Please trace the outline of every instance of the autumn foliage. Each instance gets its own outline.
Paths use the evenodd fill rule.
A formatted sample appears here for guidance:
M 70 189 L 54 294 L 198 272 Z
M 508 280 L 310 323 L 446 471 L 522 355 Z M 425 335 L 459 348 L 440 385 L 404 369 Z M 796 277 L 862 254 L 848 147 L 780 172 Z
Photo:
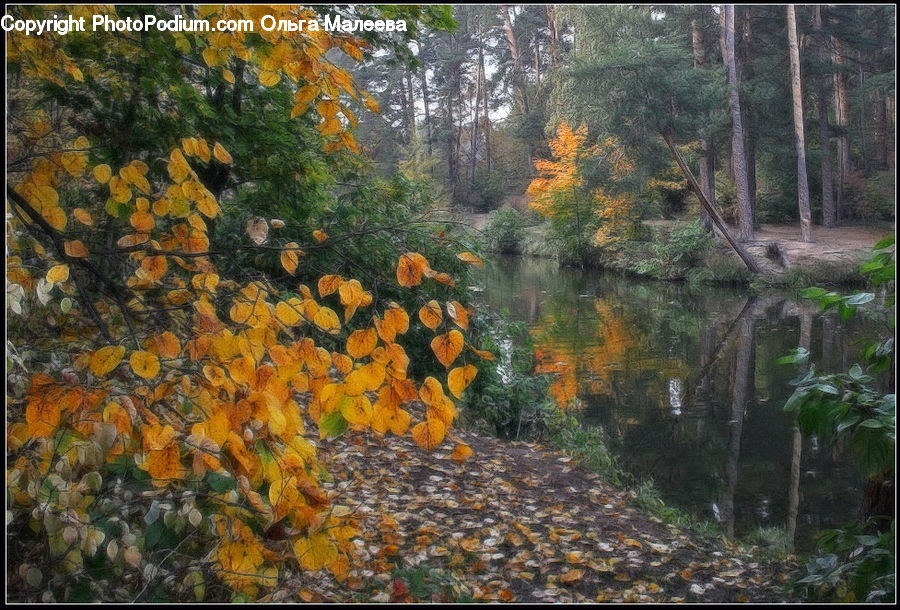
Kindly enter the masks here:
M 616 138 L 611 137 L 589 146 L 587 127 L 583 125 L 574 130 L 563 120 L 557 128 L 556 136 L 548 141 L 553 160 L 538 159 L 533 162 L 539 174 L 530 184 L 527 190 L 531 207 L 543 216 L 550 219 L 560 241 L 569 242 L 564 248 L 566 255 L 583 258 L 587 255 L 588 241 L 599 248 L 609 248 L 632 236 L 637 216 L 631 195 L 614 187 L 633 170 L 633 165 Z M 590 180 L 585 176 L 590 166 L 592 175 Z
M 314 287 L 296 283 L 288 290 L 259 274 L 244 279 L 220 274 L 210 228 L 223 217 L 223 202 L 203 182 L 211 167 L 228 173 L 235 162 L 225 146 L 200 134 L 179 138 L 164 158 L 145 156 L 115 166 L 95 161 L 96 138 L 78 135 L 74 116 L 54 124 L 46 109 L 34 104 L 12 119 L 26 128 L 10 149 L 30 160 L 7 189 L 7 293 L 10 315 L 7 432 L 7 522 L 17 559 L 10 569 L 17 591 L 69 591 L 73 582 L 98 599 L 137 599 L 151 584 L 201 602 L 217 581 L 244 599 L 255 599 L 293 570 L 326 570 L 342 581 L 350 568 L 348 551 L 357 532 L 351 498 L 337 498 L 322 489 L 329 472 L 319 460 L 318 443 L 351 430 L 410 436 L 426 451 L 445 443 L 458 412 L 454 403 L 476 375 L 467 357 L 491 357 L 472 346 L 464 351 L 470 311 L 458 302 L 423 298 L 418 320 L 434 335 L 429 347 L 446 376 L 414 380 L 407 375 L 410 360 L 402 344 L 413 317 L 400 304 L 380 301 L 357 279 L 324 273 Z M 346 96 L 376 110 L 369 95 L 356 89 L 348 73 L 324 58 L 331 47 L 358 58 L 362 42 L 342 33 L 263 33 L 264 44 L 251 44 L 243 36 L 217 33 L 178 35 L 168 42 L 199 55 L 207 68 L 233 83 L 233 60 L 245 62 L 260 88 L 288 80 L 295 89 L 290 115 L 315 120 L 326 150 L 357 150 L 350 127 L 356 119 L 342 100 Z M 10 59 L 29 81 L 62 86 L 88 78 L 111 78 L 105 66 L 72 61 L 61 48 L 60 36 L 30 37 L 9 33 Z M 305 244 L 278 238 L 284 221 L 256 216 L 245 225 L 245 241 L 233 249 L 277 253 L 284 272 L 291 276 L 304 266 L 308 250 L 336 238 L 321 230 L 311 231 Z M 450 274 L 432 269 L 424 255 L 409 251 L 396 261 L 397 284 L 415 290 L 456 282 Z M 203 7 L 200 17 L 259 18 L 261 7 Z M 301 8 L 267 7 L 266 11 L 310 17 Z M 453 455 L 462 460 L 472 452 L 460 444 Z M 479 265 L 477 256 L 462 252 L 460 260 Z

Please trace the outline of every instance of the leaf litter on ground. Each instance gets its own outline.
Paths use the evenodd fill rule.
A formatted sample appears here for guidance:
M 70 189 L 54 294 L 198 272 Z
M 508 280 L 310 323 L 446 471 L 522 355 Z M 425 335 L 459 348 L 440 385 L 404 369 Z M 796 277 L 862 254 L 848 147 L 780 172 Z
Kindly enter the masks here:
M 633 507 L 633 495 L 605 484 L 596 474 L 583 471 L 563 453 L 532 442 L 506 442 L 472 433 L 458 433 L 459 442 L 469 446 L 474 454 L 461 462 L 448 443 L 431 452 L 421 451 L 408 437 L 378 436 L 348 431 L 320 448 L 335 479 L 323 485 L 335 504 L 347 505 L 358 518 L 359 531 L 346 579 L 340 583 L 324 570 L 291 576 L 284 585 L 266 597 L 265 601 L 346 602 L 446 602 L 467 601 L 536 603 L 541 602 L 687 602 L 702 603 L 755 602 L 771 603 L 801 601 L 787 590 L 801 566 L 789 560 L 759 559 L 735 545 L 704 539 Z

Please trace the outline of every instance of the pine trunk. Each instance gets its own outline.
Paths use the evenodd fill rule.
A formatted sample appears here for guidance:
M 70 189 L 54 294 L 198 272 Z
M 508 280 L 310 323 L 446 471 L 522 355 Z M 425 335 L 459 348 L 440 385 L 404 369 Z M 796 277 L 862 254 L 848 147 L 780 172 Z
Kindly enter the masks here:
M 822 221 L 823 226 L 827 228 L 834 227 L 837 223 L 837 212 L 834 199 L 832 173 L 830 134 L 828 115 L 828 103 L 826 95 L 826 80 L 824 74 L 820 72 L 816 78 L 819 133 L 821 152 L 821 161 Z M 827 60 L 826 49 L 826 42 L 822 23 L 821 6 L 815 5 L 814 25 L 818 47 L 818 56 L 824 67 Z
M 701 188 L 708 201 L 714 206 L 715 200 L 714 159 L 711 143 L 707 137 L 700 140 L 701 150 L 699 164 L 699 179 Z M 702 32 L 696 18 L 691 20 L 692 36 L 693 66 L 701 70 L 706 63 L 706 54 L 704 49 Z M 700 209 L 701 222 L 706 230 L 711 231 L 713 226 L 712 220 L 705 208 L 701 204 Z
M 725 5 L 725 62 L 728 74 L 729 101 L 732 118 L 732 162 L 737 192 L 737 197 L 739 236 L 742 241 L 749 241 L 754 239 L 754 222 L 750 199 L 743 139 L 743 133 L 734 48 L 734 5 Z
M 792 100 L 794 123 L 795 146 L 797 155 L 797 167 L 798 203 L 800 218 L 801 240 L 805 242 L 812 242 L 811 227 L 811 218 L 806 161 L 801 82 L 799 50 L 797 35 L 795 9 L 793 5 L 787 5 L 787 16 L 790 62 Z
M 832 38 L 833 58 L 836 69 L 834 76 L 835 94 L 835 104 L 836 124 L 838 128 L 837 165 L 838 170 L 837 183 L 837 216 L 840 221 L 845 215 L 844 207 L 848 186 L 849 176 L 852 170 L 850 152 L 849 125 L 849 110 L 846 77 L 843 71 L 843 44 L 836 38 Z

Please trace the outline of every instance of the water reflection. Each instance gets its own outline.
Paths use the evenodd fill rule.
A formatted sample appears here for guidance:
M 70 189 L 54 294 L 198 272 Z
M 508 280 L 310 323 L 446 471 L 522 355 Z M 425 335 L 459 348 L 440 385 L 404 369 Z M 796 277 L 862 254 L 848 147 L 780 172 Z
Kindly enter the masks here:
M 726 534 L 742 536 L 759 527 L 778 528 L 797 540 L 798 549 L 810 549 L 815 531 L 853 519 L 863 483 L 850 466 L 844 446 L 815 451 L 812 439 L 803 439 L 794 430 L 792 418 L 781 411 L 796 371 L 775 361 L 795 346 L 808 346 L 815 361 L 834 367 L 845 366 L 857 352 L 852 343 L 866 330 L 861 322 L 846 324 L 818 312 L 814 306 L 782 296 L 748 297 L 743 291 L 718 288 L 689 288 L 679 284 L 635 281 L 616 276 L 560 269 L 551 261 L 511 258 L 498 260 L 485 268 L 482 297 L 490 308 L 508 308 L 515 318 L 529 321 L 536 343 L 540 370 L 557 374 L 551 391 L 562 405 L 576 399 L 583 425 L 603 425 L 625 467 L 640 477 L 652 477 L 668 503 L 693 511 L 700 518 L 719 519 Z

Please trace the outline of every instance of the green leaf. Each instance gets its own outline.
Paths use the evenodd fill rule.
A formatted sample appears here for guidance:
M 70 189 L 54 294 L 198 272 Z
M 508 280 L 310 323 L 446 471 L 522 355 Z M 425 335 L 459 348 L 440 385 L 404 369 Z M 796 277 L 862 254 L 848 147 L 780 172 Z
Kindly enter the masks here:
M 230 477 L 210 472 L 206 475 L 205 479 L 207 483 L 212 489 L 218 493 L 224 493 L 237 487 L 236 480 Z
M 876 419 L 871 418 L 865 420 L 859 424 L 862 427 L 876 429 L 883 428 L 885 427 L 884 423 Z
M 895 236 L 889 236 L 877 242 L 873 248 L 873 250 L 879 250 L 887 248 L 895 244 Z
M 859 381 L 863 375 L 862 368 L 858 364 L 854 364 L 849 370 L 849 374 L 854 380 Z
M 341 435 L 348 428 L 348 423 L 339 410 L 322 417 L 319 422 L 319 428 L 320 438 L 333 438 Z

